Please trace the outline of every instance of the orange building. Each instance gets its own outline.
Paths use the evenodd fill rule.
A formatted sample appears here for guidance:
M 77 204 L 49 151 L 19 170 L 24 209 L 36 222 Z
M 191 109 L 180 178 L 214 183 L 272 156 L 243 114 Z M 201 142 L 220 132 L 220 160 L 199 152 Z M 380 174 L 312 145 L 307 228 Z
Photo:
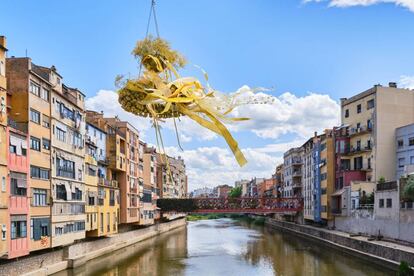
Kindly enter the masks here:
M 50 220 L 51 215 L 49 199 L 51 195 L 51 184 L 50 180 L 51 160 L 51 105 L 50 103 L 52 86 L 42 67 L 34 64 L 30 58 L 16 58 L 12 57 L 7 59 L 7 75 L 9 91 L 11 96 L 9 103 L 11 110 L 9 117 L 17 124 L 27 124 L 29 132 L 30 146 L 30 177 L 31 189 L 27 191 L 31 199 L 30 218 L 30 224 L 33 228 L 30 240 L 30 250 L 32 251 L 51 247 L 50 239 L 51 235 Z
M 262 179 L 264 180 L 257 184 L 258 196 L 259 197 L 269 196 L 269 192 L 271 197 L 272 193 L 273 188 L 274 189 L 276 182 L 275 178 L 270 178 L 268 179 Z
M 143 153 L 140 152 L 139 133 L 132 125 L 125 121 L 121 121 L 118 117 L 109 118 L 105 118 L 103 113 L 99 113 L 94 111 L 87 111 L 87 120 L 102 129 L 106 129 L 107 133 L 107 141 L 106 145 L 109 162 L 107 177 L 108 180 L 117 182 L 120 193 L 120 213 L 118 217 L 119 223 L 124 224 L 139 223 L 140 217 L 140 193 L 139 188 L 142 177 L 141 173 L 143 170 Z

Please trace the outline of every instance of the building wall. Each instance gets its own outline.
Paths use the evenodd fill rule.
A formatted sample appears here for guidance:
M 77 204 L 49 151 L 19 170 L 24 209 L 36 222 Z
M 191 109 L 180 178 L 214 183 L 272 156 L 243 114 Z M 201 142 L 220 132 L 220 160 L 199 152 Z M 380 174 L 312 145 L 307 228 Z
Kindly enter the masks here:
M 384 176 L 386 180 L 396 180 L 395 166 L 389 166 L 396 163 L 395 156 L 396 149 L 395 138 L 395 130 L 396 128 L 410 124 L 414 121 L 414 95 L 413 91 L 406 89 L 401 89 L 386 87 L 379 87 L 377 94 L 377 114 L 376 123 L 378 126 L 376 132 L 377 138 L 376 157 L 377 155 L 376 166 L 376 172 L 375 179 L 378 180 L 380 176 Z
M 7 126 L 7 144 L 16 145 L 16 153 L 8 152 L 8 173 L 6 191 L 9 197 L 8 204 L 8 215 L 6 226 L 7 233 L 6 238 L 8 242 L 8 258 L 15 258 L 29 254 L 30 227 L 29 220 L 29 213 L 30 211 L 28 194 L 30 190 L 29 165 L 30 156 L 28 146 L 29 143 L 27 134 Z M 25 191 L 25 195 L 19 194 L 21 195 L 14 194 L 11 189 L 12 185 L 12 181 L 11 181 L 13 174 L 18 174 L 26 179 L 22 181 L 26 184 Z M 19 218 L 18 221 L 25 223 L 26 233 L 20 237 L 12 238 L 12 225 L 15 218 Z M 24 149 L 26 149 L 26 154 L 24 154 Z M 19 183 L 21 180 L 17 180 Z
M 303 148 L 293 148 L 284 154 L 284 178 L 283 197 L 302 197 L 302 177 L 303 155 Z
M 51 122 L 52 132 L 52 194 L 53 201 L 52 212 L 52 247 L 70 244 L 77 240 L 85 237 L 85 223 L 86 219 L 85 210 L 86 195 L 85 182 L 85 117 L 83 100 L 83 96 L 78 90 L 70 88 L 62 84 L 60 77 L 54 70 L 48 72 L 52 80 L 55 80 L 55 86 L 51 96 L 52 100 L 51 112 L 52 118 Z M 74 166 L 74 175 L 59 175 L 58 172 L 63 163 L 58 164 L 58 159 L 73 162 Z M 66 195 L 66 200 L 58 195 L 58 191 L 61 187 Z M 70 119 L 66 109 L 73 112 L 74 120 Z M 61 130 L 65 132 L 65 137 L 63 140 Z M 78 191 L 79 195 L 75 195 Z
M 303 176 L 303 186 L 304 208 L 304 218 L 308 220 L 314 220 L 314 167 L 313 146 L 314 138 L 310 138 L 303 146 L 304 149 L 303 166 L 302 172 Z
M 409 140 L 414 138 L 414 124 L 410 124 L 396 129 L 396 137 L 395 141 L 396 147 L 396 160 L 395 164 L 396 174 L 396 179 L 400 179 L 404 174 L 411 172 L 410 168 L 414 165 L 414 145 L 410 146 L 409 144 Z
M 8 205 L 8 196 L 6 191 L 7 181 L 7 154 L 8 150 L 7 139 L 7 93 L 6 70 L 6 52 L 7 50 L 6 39 L 4 36 L 0 36 L 0 222 L 0 234 L 3 235 L 3 232 L 6 232 L 6 223 L 5 223 L 8 219 L 7 207 Z M 0 257 L 7 253 L 7 240 L 0 238 Z

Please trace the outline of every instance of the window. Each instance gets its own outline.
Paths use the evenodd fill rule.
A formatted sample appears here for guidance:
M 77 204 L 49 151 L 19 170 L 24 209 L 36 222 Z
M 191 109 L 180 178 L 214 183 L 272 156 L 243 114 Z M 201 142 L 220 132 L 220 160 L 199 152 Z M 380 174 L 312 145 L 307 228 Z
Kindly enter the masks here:
M 31 81 L 30 84 L 29 89 L 31 93 L 39 97 L 40 97 L 40 86 L 37 84 Z
M 363 162 L 362 156 L 360 157 L 355 157 L 354 160 L 354 170 L 361 170 L 362 168 L 362 160 Z
M 104 216 L 103 213 L 100 213 L 100 229 L 102 233 L 104 231 L 104 227 L 103 229 L 104 226 L 103 219 Z
M 63 130 L 58 127 L 56 127 L 56 135 L 57 139 L 63 142 L 66 142 L 66 131 Z
M 48 90 L 44 88 L 42 88 L 41 93 L 41 98 L 46 101 L 49 102 L 49 98 L 50 94 L 49 90 Z
M 57 102 L 58 107 L 60 115 L 64 118 L 67 118 L 73 121 L 75 121 L 75 112 L 67 107 L 62 103 L 61 102 Z
M 35 137 L 31 136 L 30 139 L 30 148 L 34 150 L 38 151 L 42 150 L 40 148 L 40 139 L 39 139 Z
M 35 123 L 40 124 L 40 113 L 37 111 L 33 109 L 30 109 L 30 120 Z
M 349 116 L 349 109 L 346 109 L 345 112 L 345 118 L 348 118 Z
M 367 159 L 368 163 L 368 169 L 371 169 L 371 158 L 369 158 Z
M 4 223 L 2 226 L 2 239 L 3 241 L 6 240 L 6 226 Z
M 49 236 L 50 222 L 49 218 L 32 218 L 31 221 L 31 231 L 32 233 L 31 238 L 34 240 L 41 240 L 42 237 Z
M 35 166 L 31 166 L 31 178 L 46 179 L 46 180 L 50 179 L 50 171 L 47 169 L 40 168 Z
M 379 199 L 379 208 L 384 208 L 384 199 Z
M 11 239 L 25 238 L 27 235 L 27 223 L 25 219 L 25 216 L 12 216 L 11 219 Z
M 410 164 L 412 164 L 413 166 L 414 162 L 414 156 L 410 156 Z
M 48 150 L 50 150 L 50 140 L 45 138 L 42 138 L 42 141 L 43 149 Z
M 13 171 L 10 175 L 11 194 L 15 196 L 26 196 L 27 192 L 27 183 L 26 176 L 25 174 L 17 173 L 13 173 Z
M 47 206 L 47 190 L 45 189 L 33 189 L 33 193 L 32 204 L 34 206 Z
M 372 121 L 373 120 L 369 119 L 367 121 L 367 129 L 370 130 L 371 130 L 373 126 L 372 125 Z
M 327 179 L 327 174 L 326 173 L 322 173 L 321 176 L 321 181 L 322 181 Z
M 398 160 L 398 164 L 399 168 L 400 168 L 404 167 L 405 163 L 405 158 L 399 158 Z
M 374 107 L 374 99 L 370 99 L 372 100 L 367 101 L 367 109 L 375 108 Z
M 50 117 L 43 114 L 42 119 L 42 123 L 43 127 L 48 128 L 50 128 Z
M 88 196 L 88 205 L 94 206 L 95 204 L 95 197 L 93 196 Z
M 386 201 L 386 207 L 388 208 L 392 208 L 392 199 L 391 198 L 387 198 Z
M 362 109 L 361 104 L 358 104 L 357 107 L 357 113 L 361 113 Z
M 5 76 L 5 65 L 4 61 L 0 61 L 0 75 Z
M 2 186 L 1 190 L 2 188 L 2 192 L 6 192 L 6 178 L 4 175 L 2 178 L 1 188 Z
M 67 194 L 66 190 L 65 185 L 61 184 L 63 185 L 56 185 L 56 198 L 59 199 L 63 200 L 67 200 Z
M 82 200 L 82 192 L 79 188 L 75 188 L 75 192 L 72 192 L 72 200 Z
M 404 144 L 403 141 L 403 139 L 401 139 L 397 141 L 397 144 L 398 148 L 402 148 Z
M 82 144 L 82 135 L 80 133 L 76 132 L 74 132 L 73 135 L 73 145 L 80 147 L 84 146 Z
M 409 146 L 413 146 L 414 144 L 414 137 L 410 137 L 412 138 L 409 138 Z
M 60 176 L 75 179 L 75 163 L 72 161 L 67 160 L 59 158 L 56 158 L 57 176 Z

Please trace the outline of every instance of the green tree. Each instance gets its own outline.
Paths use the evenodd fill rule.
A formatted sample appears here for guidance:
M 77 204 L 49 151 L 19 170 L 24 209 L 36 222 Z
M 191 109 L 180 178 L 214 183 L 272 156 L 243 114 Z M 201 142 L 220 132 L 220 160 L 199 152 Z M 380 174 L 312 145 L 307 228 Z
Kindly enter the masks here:
M 400 276 L 412 276 L 414 275 L 414 271 L 413 271 L 408 263 L 404 261 L 401 261 L 397 275 Z
M 404 187 L 403 191 L 403 195 L 406 199 L 414 201 L 414 177 L 410 175 L 405 186 Z
M 235 187 L 234 189 L 233 187 L 229 193 L 229 197 L 233 198 L 237 198 L 241 197 L 242 193 L 242 187 Z

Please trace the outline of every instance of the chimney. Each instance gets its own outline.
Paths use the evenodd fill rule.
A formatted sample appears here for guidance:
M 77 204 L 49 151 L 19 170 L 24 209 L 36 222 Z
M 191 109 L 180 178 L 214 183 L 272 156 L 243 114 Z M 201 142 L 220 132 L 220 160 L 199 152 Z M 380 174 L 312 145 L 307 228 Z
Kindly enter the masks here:
M 389 87 L 393 88 L 397 88 L 397 83 L 395 82 L 389 82 Z
M 7 47 L 6 38 L 5 36 L 0 36 L 0 47 L 5 49 L 7 52 Z

